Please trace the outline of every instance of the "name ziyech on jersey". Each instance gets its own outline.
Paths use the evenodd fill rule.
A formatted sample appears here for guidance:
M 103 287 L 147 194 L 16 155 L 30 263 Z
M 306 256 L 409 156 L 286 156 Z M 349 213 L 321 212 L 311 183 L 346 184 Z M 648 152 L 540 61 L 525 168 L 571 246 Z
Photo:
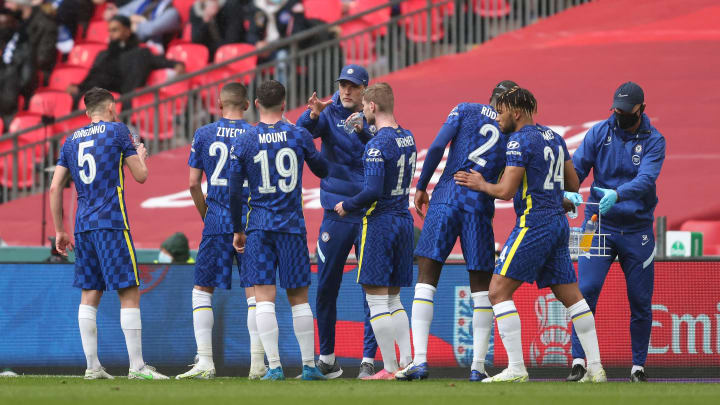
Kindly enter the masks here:
M 234 128 L 218 127 L 217 130 L 216 137 L 220 137 L 233 138 L 237 137 L 239 134 L 243 134 L 246 130 L 243 128 Z

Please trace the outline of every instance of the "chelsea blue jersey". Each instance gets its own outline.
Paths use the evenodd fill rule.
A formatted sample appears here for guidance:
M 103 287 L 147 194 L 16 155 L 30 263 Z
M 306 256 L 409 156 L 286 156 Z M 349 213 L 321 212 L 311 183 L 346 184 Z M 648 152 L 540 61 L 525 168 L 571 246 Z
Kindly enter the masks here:
M 451 142 L 445 168 L 432 194 L 432 202 L 448 204 L 459 208 L 464 211 L 473 213 L 484 214 L 490 217 L 494 216 L 494 199 L 488 195 L 456 184 L 453 177 L 456 172 L 463 171 L 476 170 L 482 174 L 486 181 L 496 183 L 505 166 L 505 147 L 508 137 L 500 131 L 496 121 L 497 113 L 491 106 L 474 103 L 461 103 L 451 111 L 444 125 L 451 128 L 454 135 Z
M 414 137 L 410 131 L 401 127 L 396 128 L 384 127 L 379 130 L 375 136 L 366 145 L 364 157 L 364 169 L 366 182 L 370 176 L 383 176 L 382 194 L 376 202 L 371 205 L 366 214 L 367 216 L 385 213 L 393 213 L 405 215 L 410 215 L 408 210 L 410 189 L 415 172 L 417 153 Z
M 518 131 L 512 134 L 506 147 L 507 166 L 525 167 L 525 173 L 522 184 L 514 196 L 514 206 L 520 227 L 530 227 L 544 224 L 549 222 L 557 215 L 564 215 L 562 204 L 564 188 L 564 164 L 570 157 L 564 139 L 549 128 L 539 125 L 526 125 Z
M 244 136 L 252 125 L 243 120 L 231 120 L 223 118 L 216 122 L 199 128 L 195 133 L 188 162 L 189 167 L 203 170 L 208 183 L 206 200 L 208 208 L 204 220 L 203 235 L 232 234 L 233 226 L 230 211 L 230 200 L 228 183 L 229 173 L 229 152 L 235 139 Z M 243 200 L 247 202 L 248 194 L 246 186 L 243 195 Z
M 99 121 L 77 130 L 68 136 L 62 147 L 57 165 L 68 168 L 77 191 L 78 201 L 75 229 L 75 233 L 99 229 L 109 229 L 130 230 L 124 199 L 124 176 L 123 167 L 124 159 L 137 154 L 128 127 L 123 123 Z
M 247 135 L 237 138 L 231 151 L 231 168 L 234 178 L 247 179 L 249 192 L 247 220 L 245 231 L 260 230 L 300 234 L 305 234 L 306 230 L 302 207 L 302 185 L 303 163 L 307 161 L 311 168 L 321 165 L 326 174 L 327 164 L 316 149 L 311 135 L 306 129 L 282 122 L 271 124 L 259 123 L 248 131 Z

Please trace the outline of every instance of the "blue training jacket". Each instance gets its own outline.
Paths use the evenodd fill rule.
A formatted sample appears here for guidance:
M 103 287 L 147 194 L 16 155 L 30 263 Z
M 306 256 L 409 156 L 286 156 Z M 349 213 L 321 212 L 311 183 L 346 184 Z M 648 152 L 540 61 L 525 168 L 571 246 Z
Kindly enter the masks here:
M 321 189 L 320 194 L 321 204 L 324 209 L 332 211 L 338 202 L 347 200 L 362 191 L 364 183 L 363 157 L 365 150 L 365 145 L 372 136 L 365 120 L 362 134 L 347 134 L 344 129 L 344 121 L 353 113 L 342 105 L 337 91 L 332 98 L 333 103 L 324 109 L 317 120 L 310 119 L 310 109 L 306 110 L 297 121 L 295 125 L 306 128 L 315 138 L 321 137 L 322 141 L 321 154 L 329 162 L 329 175 L 321 180 Z M 360 222 L 365 211 L 350 212 L 345 218 L 337 216 L 337 220 L 348 222 Z
M 592 168 L 594 179 L 592 186 L 616 190 L 618 194 L 617 202 L 602 218 L 602 226 L 614 231 L 631 232 L 641 231 L 652 225 L 654 220 L 654 210 L 657 204 L 656 184 L 665 156 L 665 138 L 651 125 L 648 116 L 643 114 L 641 124 L 636 134 L 630 134 L 618 127 L 614 115 L 604 121 L 597 124 L 590 129 L 572 158 L 574 167 L 582 184 Z M 589 202 L 598 202 L 602 197 L 602 193 L 591 188 Z M 585 214 L 588 219 L 598 211 L 598 205 L 587 205 Z

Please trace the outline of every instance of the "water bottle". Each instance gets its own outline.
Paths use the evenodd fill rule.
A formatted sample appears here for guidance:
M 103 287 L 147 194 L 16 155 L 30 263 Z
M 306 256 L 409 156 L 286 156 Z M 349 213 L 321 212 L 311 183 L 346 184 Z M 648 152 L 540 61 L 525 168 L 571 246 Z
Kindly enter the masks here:
M 355 125 L 363 125 L 364 114 L 361 112 L 357 113 L 354 113 L 345 120 L 344 125 L 344 129 L 347 134 L 352 134 L 355 130 Z
M 592 244 L 592 240 L 595 232 L 597 228 L 597 218 L 598 218 L 597 214 L 593 214 L 590 220 L 585 224 L 585 228 L 580 243 L 580 250 L 584 252 L 589 252 Z

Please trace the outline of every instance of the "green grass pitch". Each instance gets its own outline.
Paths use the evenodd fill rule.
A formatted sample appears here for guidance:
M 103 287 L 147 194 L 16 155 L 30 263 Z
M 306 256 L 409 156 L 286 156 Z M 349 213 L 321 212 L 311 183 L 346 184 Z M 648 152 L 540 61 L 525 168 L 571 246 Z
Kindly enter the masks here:
M 644 384 L 614 383 L 587 385 L 558 382 L 532 382 L 524 384 L 511 384 L 489 385 L 458 380 L 440 379 L 410 382 L 376 381 L 359 381 L 351 379 L 306 382 L 294 380 L 279 382 L 248 381 L 242 378 L 220 378 L 210 381 L 130 381 L 123 378 L 112 380 L 88 381 L 73 377 L 39 377 L 0 378 L 0 404 L 93 404 L 100 405 L 123 404 L 218 404 L 222 403 L 275 405 L 364 404 L 430 404 L 434 405 L 485 404 L 530 404 L 577 405 L 600 404 L 607 405 L 630 404 L 707 404 L 720 402 L 720 384 L 648 383 Z

